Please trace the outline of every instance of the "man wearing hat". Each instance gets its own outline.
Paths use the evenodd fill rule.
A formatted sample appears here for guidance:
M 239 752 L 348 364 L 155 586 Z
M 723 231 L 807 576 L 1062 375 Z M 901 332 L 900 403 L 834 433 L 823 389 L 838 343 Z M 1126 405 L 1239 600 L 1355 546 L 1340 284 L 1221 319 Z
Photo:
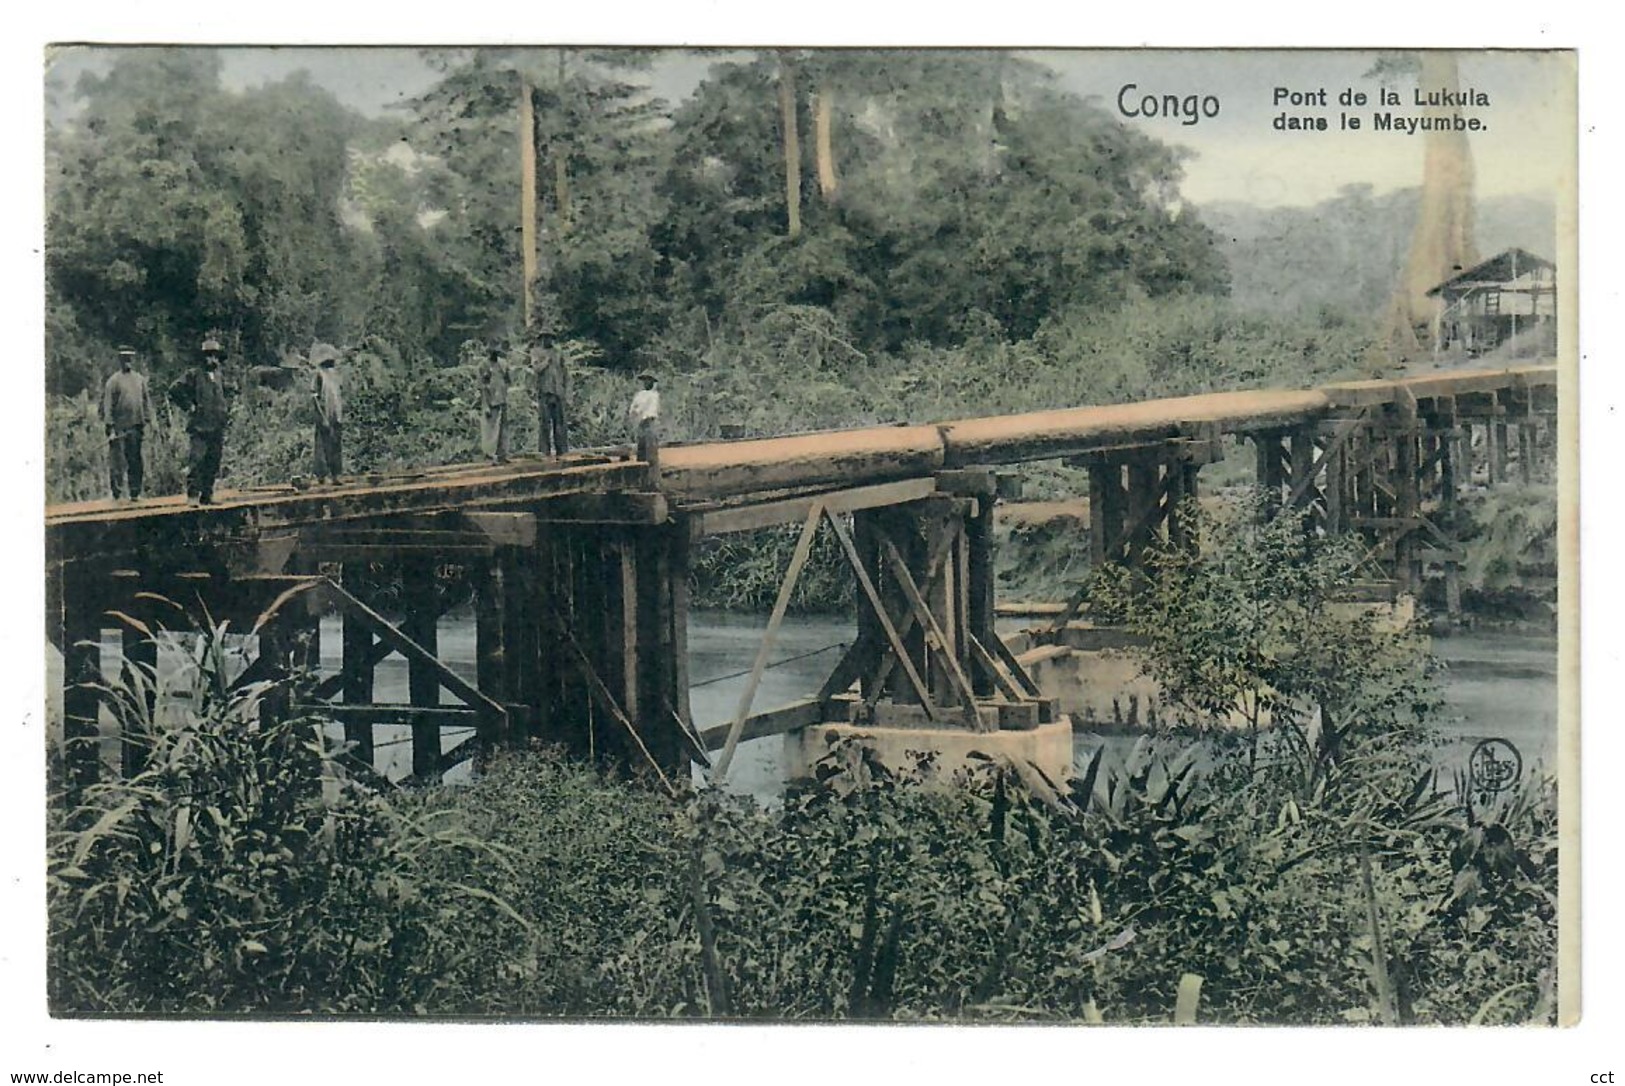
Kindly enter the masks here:
M 635 393 L 627 412 L 626 420 L 637 446 L 638 458 L 648 463 L 652 474 L 658 475 L 658 423 L 660 412 L 660 400 L 656 378 L 652 373 L 644 372 L 637 377 L 643 387 Z
M 538 410 L 538 451 L 544 455 L 560 456 L 569 451 L 565 418 L 565 407 L 569 393 L 569 373 L 563 353 L 550 343 L 545 332 L 533 331 L 530 357 L 535 376 Z
M 481 427 L 482 445 L 485 453 L 493 464 L 507 463 L 508 439 L 506 410 L 508 403 L 509 379 L 499 346 L 492 345 L 486 349 L 486 356 L 480 377 Z
M 224 438 L 229 409 L 224 382 L 219 370 L 224 348 L 211 336 L 203 341 L 197 366 L 173 384 L 169 391 L 172 401 L 188 412 L 187 428 L 189 436 L 187 493 L 190 504 L 212 504 L 215 481 L 220 469 Z
M 317 367 L 313 388 L 316 412 L 314 474 L 319 482 L 337 482 L 342 472 L 342 439 L 343 403 L 340 376 L 337 368 L 340 352 L 328 343 L 318 343 L 311 348 L 310 359 Z
M 115 501 L 124 493 L 132 500 L 140 499 L 144 473 L 143 450 L 144 427 L 153 417 L 147 378 L 133 369 L 136 352 L 132 346 L 120 346 L 117 351 L 119 368 L 106 380 L 100 412 L 108 437 L 111 493 Z

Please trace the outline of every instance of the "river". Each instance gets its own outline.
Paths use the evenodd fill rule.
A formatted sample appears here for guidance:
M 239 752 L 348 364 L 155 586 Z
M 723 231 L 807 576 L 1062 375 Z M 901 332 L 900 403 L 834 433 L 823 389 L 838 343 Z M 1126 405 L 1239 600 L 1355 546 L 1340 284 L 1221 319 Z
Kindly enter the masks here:
M 1442 664 L 1443 713 L 1438 723 L 1443 742 L 1435 758 L 1446 784 L 1480 739 L 1495 738 L 1510 742 L 1521 754 L 1526 774 L 1555 767 L 1557 748 L 1557 647 L 1555 637 L 1492 629 L 1434 638 L 1433 651 Z M 695 612 L 689 630 L 691 701 L 695 723 L 701 728 L 728 722 L 734 715 L 765 626 L 765 617 L 717 612 Z M 815 693 L 852 637 L 850 620 L 817 616 L 786 618 L 753 702 L 753 713 L 772 708 Z M 771 803 L 781 793 L 786 773 L 781 763 L 782 739 L 775 737 L 741 743 L 730 771 L 727 788 Z M 472 618 L 450 616 L 440 624 L 438 653 L 451 668 L 473 680 L 475 660 Z M 405 775 L 411 763 L 407 729 L 380 727 L 377 732 L 379 768 L 393 777 Z M 375 690 L 379 700 L 406 700 L 407 663 L 396 654 L 377 666 Z M 1074 741 L 1075 759 L 1084 761 L 1101 745 L 1125 750 L 1134 737 L 1079 730 Z M 323 621 L 323 671 L 336 673 L 341 636 L 336 616 Z M 118 666 L 116 638 L 103 646 L 104 669 L 114 675 Z M 448 748 L 465 737 L 449 731 L 444 738 Z M 469 772 L 466 765 L 453 772 L 452 780 Z
M 1464 632 L 1433 639 L 1433 653 L 1440 662 L 1444 708 L 1437 723 L 1442 742 L 1435 759 L 1447 784 L 1456 769 L 1465 769 L 1469 752 L 1481 739 L 1496 738 L 1512 743 L 1523 757 L 1526 774 L 1555 767 L 1557 747 L 1557 643 L 1555 637 L 1502 630 Z M 689 635 L 692 712 L 702 728 L 731 720 L 746 679 L 738 672 L 749 670 L 766 620 L 762 618 L 715 613 L 696 613 Z M 789 661 L 769 668 L 757 693 L 753 712 L 769 708 L 815 693 L 852 635 L 848 620 L 820 617 L 786 618 L 772 660 Z M 728 788 L 771 800 L 782 788 L 781 739 L 769 738 L 741 744 L 729 775 Z M 1102 744 L 1123 750 L 1133 738 L 1079 730 L 1074 739 L 1074 760 L 1086 760 Z

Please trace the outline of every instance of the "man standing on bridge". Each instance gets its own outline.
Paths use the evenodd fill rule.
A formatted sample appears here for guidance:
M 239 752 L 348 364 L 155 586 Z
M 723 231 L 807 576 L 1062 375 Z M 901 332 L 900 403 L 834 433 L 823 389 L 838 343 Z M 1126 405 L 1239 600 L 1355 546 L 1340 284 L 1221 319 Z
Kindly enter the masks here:
M 201 344 L 199 362 L 195 369 L 178 379 L 169 389 L 170 399 L 189 413 L 187 428 L 189 436 L 187 490 L 189 504 L 212 504 L 214 487 L 220 468 L 229 409 L 226 390 L 219 369 L 224 349 L 216 339 L 209 337 Z
M 563 353 L 545 332 L 533 330 L 530 357 L 535 376 L 538 411 L 538 451 L 543 455 L 560 456 L 569 451 L 564 410 L 569 394 L 569 373 Z
M 644 372 L 638 376 L 643 388 L 635 393 L 627 412 L 626 421 L 636 443 L 638 459 L 648 463 L 651 476 L 659 478 L 659 441 L 658 426 L 660 411 L 660 398 L 656 378 L 652 373 Z
M 337 483 L 342 472 L 342 439 L 343 405 L 340 377 L 336 366 L 340 352 L 330 344 L 318 343 L 310 350 L 310 360 L 317 365 L 313 388 L 316 416 L 314 459 L 314 474 L 318 482 Z
M 486 358 L 480 378 L 481 426 L 483 451 L 493 464 L 507 463 L 508 453 L 507 412 L 509 384 L 507 369 L 503 363 L 500 348 L 494 345 L 486 348 Z
M 141 497 L 144 473 L 143 446 L 144 426 L 154 418 L 147 378 L 133 369 L 136 352 L 133 347 L 121 346 L 118 350 L 119 369 L 110 376 L 105 384 L 100 413 L 105 427 L 109 446 L 110 486 L 113 499 L 117 500 L 125 494 L 133 501 Z

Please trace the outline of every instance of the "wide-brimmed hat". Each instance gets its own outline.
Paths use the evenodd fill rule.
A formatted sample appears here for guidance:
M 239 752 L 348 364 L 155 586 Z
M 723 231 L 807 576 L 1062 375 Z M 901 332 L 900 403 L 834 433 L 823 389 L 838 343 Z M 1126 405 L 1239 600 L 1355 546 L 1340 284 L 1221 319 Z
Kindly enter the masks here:
M 125 345 L 121 345 L 116 348 L 116 354 L 120 356 L 134 356 L 138 353 L 133 346 Z
M 320 366 L 332 366 L 340 357 L 341 352 L 331 344 L 323 343 L 316 343 L 309 352 L 309 359 L 311 363 Z
M 200 347 L 200 352 L 205 353 L 224 353 L 224 349 L 221 343 L 213 337 L 208 337 L 202 343 Z
M 655 374 L 646 371 L 644 372 L 640 372 L 637 376 L 637 380 L 652 383 L 657 382 L 658 379 Z

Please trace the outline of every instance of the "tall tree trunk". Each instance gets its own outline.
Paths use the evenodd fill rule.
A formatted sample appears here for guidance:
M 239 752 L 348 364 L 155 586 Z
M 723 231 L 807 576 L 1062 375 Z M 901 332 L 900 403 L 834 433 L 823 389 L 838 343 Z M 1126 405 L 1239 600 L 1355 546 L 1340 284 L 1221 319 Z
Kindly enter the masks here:
M 1392 303 L 1389 320 L 1390 340 L 1403 349 L 1414 349 L 1418 344 L 1414 329 L 1433 318 L 1436 303 L 1426 295 L 1430 288 L 1479 261 L 1474 236 L 1474 170 L 1468 136 L 1461 131 L 1436 129 L 1425 132 L 1423 175 L 1417 222 L 1403 275 Z M 1459 80 L 1456 54 L 1447 51 L 1422 51 L 1418 87 L 1424 95 L 1458 91 Z M 1452 107 L 1430 106 L 1424 111 L 1428 118 L 1448 118 L 1457 111 Z
M 832 142 L 832 91 L 825 86 L 816 93 L 814 118 L 816 157 L 820 192 L 825 200 L 833 200 L 837 194 L 839 184 Z
M 780 52 L 778 86 L 785 168 L 787 216 L 787 234 L 792 239 L 798 238 L 801 231 L 800 212 L 800 155 L 794 68 L 788 52 Z
M 531 85 L 527 75 L 519 73 L 519 131 L 521 170 L 521 193 L 520 206 L 523 279 L 523 317 L 525 328 L 530 328 L 534 323 L 535 286 L 538 275 L 536 145 L 535 119 Z
M 559 106 L 560 122 L 557 127 L 553 152 L 555 201 L 557 226 L 561 235 L 569 233 L 571 223 L 568 175 L 568 145 L 565 140 L 566 118 L 564 107 L 566 74 L 566 59 L 564 50 L 560 48 L 557 52 L 557 91 Z

